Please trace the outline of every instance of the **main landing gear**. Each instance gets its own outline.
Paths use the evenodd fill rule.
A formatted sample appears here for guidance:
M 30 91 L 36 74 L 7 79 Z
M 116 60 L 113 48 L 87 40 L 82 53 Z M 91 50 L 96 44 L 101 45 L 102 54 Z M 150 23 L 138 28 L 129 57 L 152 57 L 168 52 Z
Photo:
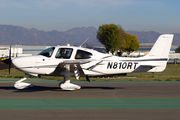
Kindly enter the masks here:
M 64 90 L 76 90 L 81 88 L 81 86 L 71 83 L 70 82 L 70 78 L 73 74 L 74 76 L 74 74 L 70 72 L 70 66 L 71 65 L 67 64 L 65 66 L 65 71 L 60 74 L 64 76 L 64 81 L 59 83 L 60 88 Z
M 60 88 L 64 90 L 76 90 L 81 88 L 81 86 L 71 83 L 70 84 L 70 80 L 66 80 L 64 81 L 59 83 Z

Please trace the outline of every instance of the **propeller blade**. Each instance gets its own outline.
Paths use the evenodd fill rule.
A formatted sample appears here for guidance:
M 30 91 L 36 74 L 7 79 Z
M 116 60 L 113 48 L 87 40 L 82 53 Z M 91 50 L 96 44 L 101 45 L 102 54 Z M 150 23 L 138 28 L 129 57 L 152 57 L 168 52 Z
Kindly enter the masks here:
M 9 55 L 8 63 L 9 67 L 8 65 L 9 70 L 9 74 L 10 74 L 11 62 L 11 46 L 10 44 Z

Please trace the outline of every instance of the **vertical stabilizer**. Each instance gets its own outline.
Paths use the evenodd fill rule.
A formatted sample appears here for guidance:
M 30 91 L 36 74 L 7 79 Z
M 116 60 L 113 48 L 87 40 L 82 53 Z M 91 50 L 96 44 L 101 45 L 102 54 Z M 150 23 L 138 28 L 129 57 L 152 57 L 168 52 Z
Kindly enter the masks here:
M 173 38 L 174 35 L 172 34 L 164 34 L 160 36 L 159 37 L 155 43 L 151 50 L 146 56 L 146 57 L 153 58 L 164 58 L 168 59 L 171 46 Z

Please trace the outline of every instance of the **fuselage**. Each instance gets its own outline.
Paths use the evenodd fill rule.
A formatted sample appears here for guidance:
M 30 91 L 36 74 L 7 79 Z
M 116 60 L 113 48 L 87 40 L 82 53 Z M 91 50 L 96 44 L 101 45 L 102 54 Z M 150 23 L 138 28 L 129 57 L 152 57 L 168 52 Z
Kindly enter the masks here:
M 153 59 L 141 57 L 139 58 L 130 58 L 114 56 L 107 54 L 101 53 L 94 50 L 80 47 L 66 46 L 55 46 L 57 47 L 52 47 L 47 49 L 43 51 L 39 54 L 35 56 L 18 57 L 13 59 L 12 62 L 15 67 L 19 70 L 27 74 L 35 76 L 42 75 L 55 75 L 59 76 L 64 75 L 60 73 L 64 70 L 59 70 L 59 74 L 56 70 L 59 64 L 61 64 L 69 62 L 69 64 L 80 64 L 82 70 L 84 75 L 93 76 L 105 75 L 118 74 L 128 73 L 135 72 L 159 72 L 165 69 L 167 58 L 164 59 L 154 58 Z M 146 64 L 150 65 L 152 64 L 156 64 L 160 67 L 143 66 Z M 65 52 L 64 55 L 60 52 Z
M 94 50 L 80 47 L 66 46 L 61 46 L 51 47 L 34 56 L 19 57 L 12 59 L 13 65 L 19 70 L 27 74 L 27 77 L 20 80 L 15 83 L 14 87 L 18 89 L 22 89 L 33 86 L 31 84 L 23 82 L 25 80 L 31 75 L 36 76 L 40 75 L 44 75 L 63 76 L 65 81 L 60 82 L 59 86 L 64 90 L 74 90 L 82 88 L 77 85 L 70 83 L 70 77 L 74 76 L 77 80 L 81 76 L 86 76 L 86 78 L 89 82 L 89 76 L 94 76 L 120 74 L 135 72 L 160 72 L 164 70 L 166 66 L 168 59 L 169 53 L 173 38 L 173 34 L 165 34 L 160 36 L 154 45 L 151 50 L 146 56 L 137 58 L 130 58 L 114 56 L 107 54 L 101 53 Z

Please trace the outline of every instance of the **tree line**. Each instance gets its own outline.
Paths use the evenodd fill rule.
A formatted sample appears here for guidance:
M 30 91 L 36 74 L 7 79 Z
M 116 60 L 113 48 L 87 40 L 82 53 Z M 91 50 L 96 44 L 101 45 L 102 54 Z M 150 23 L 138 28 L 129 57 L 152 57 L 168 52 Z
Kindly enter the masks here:
M 134 51 L 138 50 L 139 46 L 139 43 L 137 37 L 131 34 L 125 33 L 125 32 L 121 26 L 120 25 L 110 24 L 104 24 L 106 25 L 99 26 L 99 28 L 97 32 L 97 37 L 98 41 L 104 45 L 107 53 L 111 52 L 113 54 L 118 51 L 125 51 L 129 53 Z

